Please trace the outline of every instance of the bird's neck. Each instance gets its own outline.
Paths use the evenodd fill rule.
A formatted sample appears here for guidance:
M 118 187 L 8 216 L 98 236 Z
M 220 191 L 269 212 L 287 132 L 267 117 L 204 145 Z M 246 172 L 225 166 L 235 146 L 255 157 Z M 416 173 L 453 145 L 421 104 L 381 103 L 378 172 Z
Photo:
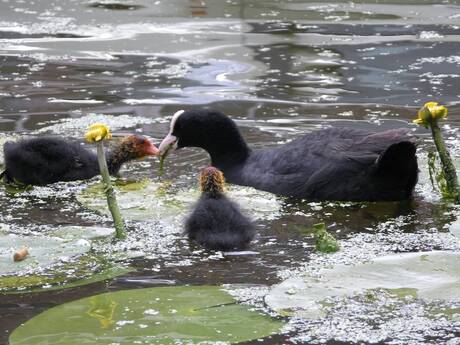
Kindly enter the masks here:
M 225 197 L 224 193 L 223 193 L 219 191 L 206 191 L 202 193 L 202 198 L 209 199 L 220 199 L 224 197 Z
M 210 147 L 207 150 L 210 155 L 212 165 L 216 167 L 225 172 L 225 171 L 233 168 L 244 163 L 249 156 L 251 151 L 241 135 L 238 132 L 238 136 L 233 138 L 231 141 L 217 141 Z
M 122 165 L 127 162 L 131 160 L 132 160 L 129 150 L 126 150 L 123 146 L 119 145 L 110 150 L 106 153 L 106 159 L 109 172 L 112 176 L 118 173 Z

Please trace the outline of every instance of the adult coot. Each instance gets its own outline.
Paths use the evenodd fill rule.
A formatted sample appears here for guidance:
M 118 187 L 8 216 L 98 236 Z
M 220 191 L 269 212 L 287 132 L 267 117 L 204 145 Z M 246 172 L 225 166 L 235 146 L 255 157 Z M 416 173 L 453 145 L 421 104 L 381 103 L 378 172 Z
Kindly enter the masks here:
M 4 146 L 5 170 L 2 175 L 8 183 L 14 181 L 28 185 L 45 185 L 61 181 L 68 181 L 88 179 L 99 174 L 99 167 L 96 154 L 84 148 L 78 143 L 54 137 L 43 137 L 39 138 L 26 139 L 15 142 L 6 142 Z M 110 174 L 117 174 L 123 163 L 149 155 L 158 155 L 158 149 L 145 137 L 138 135 L 130 135 L 122 139 L 114 148 L 107 152 L 106 157 Z
M 255 231 L 251 221 L 242 214 L 237 205 L 228 199 L 224 194 L 224 177 L 221 171 L 213 167 L 209 167 L 202 170 L 200 177 L 200 183 L 202 194 L 185 224 L 185 231 L 190 240 L 194 241 L 207 249 L 220 250 L 224 251 L 245 249 L 249 243 L 254 237 Z
M 381 201 L 386 200 L 401 200 L 410 198 L 417 180 L 418 171 L 416 155 L 416 147 L 407 129 L 396 129 L 375 133 L 349 128 L 331 128 L 310 133 L 288 143 L 271 148 L 256 150 L 250 150 L 234 122 L 228 117 L 217 111 L 209 110 L 178 111 L 171 120 L 169 132 L 160 145 L 160 153 L 164 158 L 171 149 L 186 147 L 200 147 L 207 151 L 211 158 L 212 165 L 222 170 L 227 181 L 236 184 L 248 186 L 280 195 L 317 200 Z

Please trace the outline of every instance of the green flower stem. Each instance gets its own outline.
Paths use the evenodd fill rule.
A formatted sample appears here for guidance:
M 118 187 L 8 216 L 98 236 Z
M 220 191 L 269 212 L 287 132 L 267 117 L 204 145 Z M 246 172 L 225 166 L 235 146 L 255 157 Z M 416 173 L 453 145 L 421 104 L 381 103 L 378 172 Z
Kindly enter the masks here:
M 123 220 L 118 206 L 114 190 L 111 181 L 110 175 L 108 169 L 104 149 L 103 140 L 96 142 L 98 161 L 100 170 L 103 180 L 105 187 L 104 189 L 106 196 L 109 209 L 113 218 L 116 231 L 116 238 L 121 239 L 126 238 L 126 233 Z
M 159 168 L 159 172 L 158 176 L 161 177 L 163 176 L 164 172 L 164 164 L 165 156 L 163 155 L 161 156 L 160 157 Z
M 441 162 L 447 189 L 451 197 L 458 203 L 460 203 L 460 192 L 458 180 L 455 168 L 449 153 L 446 147 L 443 139 L 441 130 L 436 120 L 431 122 L 430 126 L 432 134 Z

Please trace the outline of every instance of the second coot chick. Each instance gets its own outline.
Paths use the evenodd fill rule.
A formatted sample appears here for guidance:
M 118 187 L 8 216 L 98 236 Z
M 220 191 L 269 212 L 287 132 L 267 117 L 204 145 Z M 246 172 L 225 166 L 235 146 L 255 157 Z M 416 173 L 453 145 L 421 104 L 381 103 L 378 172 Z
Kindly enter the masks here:
M 5 170 L 2 175 L 7 182 L 17 182 L 29 185 L 45 185 L 57 182 L 89 179 L 99 174 L 99 167 L 96 153 L 86 149 L 79 143 L 70 141 L 55 137 L 44 137 L 40 138 L 26 139 L 16 142 L 6 142 L 4 146 Z M 146 137 L 139 135 L 130 135 L 122 139 L 114 148 L 107 152 L 106 157 L 109 171 L 111 175 L 117 174 L 123 164 L 129 161 L 149 155 L 158 155 L 158 150 Z
M 249 219 L 242 214 L 237 205 L 228 199 L 224 193 L 224 177 L 221 171 L 213 167 L 207 167 L 201 173 L 200 178 L 200 182 L 202 194 L 193 211 L 186 221 L 185 230 L 189 238 L 207 249 L 227 251 L 234 250 L 241 250 L 246 248 L 255 235 L 255 230 L 253 225 Z

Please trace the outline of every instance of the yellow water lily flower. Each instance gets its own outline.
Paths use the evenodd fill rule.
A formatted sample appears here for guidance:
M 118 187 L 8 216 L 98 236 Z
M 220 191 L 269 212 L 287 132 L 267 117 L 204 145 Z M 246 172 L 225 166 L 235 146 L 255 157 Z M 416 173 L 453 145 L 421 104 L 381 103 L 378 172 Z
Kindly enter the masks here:
M 100 123 L 95 123 L 90 126 L 86 134 L 85 135 L 86 140 L 89 142 L 97 142 L 106 139 L 110 139 L 112 136 L 109 127 L 104 124 Z
M 413 123 L 425 126 L 426 127 L 430 126 L 431 123 L 440 119 L 445 119 L 447 116 L 447 107 L 440 105 L 436 102 L 427 102 L 418 112 L 418 118 L 413 121 Z

